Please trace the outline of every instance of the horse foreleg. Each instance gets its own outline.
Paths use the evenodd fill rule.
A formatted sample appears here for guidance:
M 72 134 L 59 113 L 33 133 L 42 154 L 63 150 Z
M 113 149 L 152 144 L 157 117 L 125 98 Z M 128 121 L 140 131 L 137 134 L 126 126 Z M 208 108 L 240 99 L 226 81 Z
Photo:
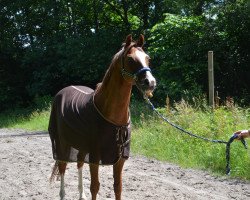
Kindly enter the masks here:
M 92 200 L 96 200 L 97 194 L 99 190 L 100 185 L 99 180 L 99 176 L 98 171 L 99 169 L 99 165 L 91 164 L 89 164 L 90 168 L 91 182 L 90 189 L 92 197 Z
M 60 162 L 59 160 L 58 167 L 59 171 L 61 180 L 60 193 L 59 192 L 60 198 L 62 200 L 64 200 L 65 196 L 65 188 L 64 177 L 67 164 L 66 162 Z
M 85 200 L 87 199 L 83 189 L 83 185 L 82 176 L 83 164 L 85 163 L 81 162 L 79 162 L 77 163 L 78 173 L 78 182 L 79 198 L 81 200 Z
M 114 181 L 114 185 L 115 199 L 117 200 L 121 200 L 122 184 L 122 171 L 125 160 L 121 158 L 113 167 L 113 173 Z

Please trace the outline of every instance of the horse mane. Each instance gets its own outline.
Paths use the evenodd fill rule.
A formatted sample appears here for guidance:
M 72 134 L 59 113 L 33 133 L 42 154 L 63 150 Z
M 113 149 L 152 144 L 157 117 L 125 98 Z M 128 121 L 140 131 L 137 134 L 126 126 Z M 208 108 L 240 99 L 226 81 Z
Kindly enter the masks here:
M 121 64 L 121 60 L 122 56 L 126 54 L 128 50 L 134 46 L 136 46 L 136 43 L 135 42 L 131 42 L 131 44 L 127 47 L 125 47 L 126 43 L 124 43 L 123 42 L 122 47 L 113 57 L 109 67 L 106 72 L 102 80 L 102 82 L 97 84 L 96 86 L 96 90 L 100 89 L 101 87 L 105 87 L 108 82 L 110 79 L 112 72 L 116 66 L 117 62 L 120 62 Z
M 122 44 L 122 48 L 114 55 L 109 66 L 109 67 L 106 72 L 102 80 L 102 82 L 98 83 L 97 83 L 96 87 L 96 91 L 97 91 L 102 87 L 106 87 L 106 86 L 110 79 L 112 72 L 116 66 L 118 61 L 119 62 L 121 63 L 121 57 L 125 54 L 126 54 L 128 50 L 135 46 L 136 46 L 136 42 L 131 42 L 131 43 L 128 47 L 124 46 L 127 44 L 125 43 Z

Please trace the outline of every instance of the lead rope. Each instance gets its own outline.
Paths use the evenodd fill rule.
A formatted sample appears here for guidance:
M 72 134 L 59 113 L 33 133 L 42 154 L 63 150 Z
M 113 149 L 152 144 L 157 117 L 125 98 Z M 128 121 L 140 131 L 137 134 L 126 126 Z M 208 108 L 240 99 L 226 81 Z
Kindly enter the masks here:
M 163 120 L 175 128 L 193 137 L 204 140 L 210 142 L 224 144 L 226 144 L 226 174 L 229 175 L 230 175 L 230 146 L 233 141 L 239 136 L 235 134 L 233 134 L 233 135 L 227 142 L 222 140 L 216 140 L 203 137 L 196 134 L 194 134 L 190 132 L 175 124 L 168 119 L 164 116 L 158 111 L 157 110 L 152 103 L 148 98 L 145 98 L 145 99 L 147 103 L 158 116 Z M 241 141 L 246 150 L 247 149 L 247 145 L 246 141 L 242 138 L 241 137 Z

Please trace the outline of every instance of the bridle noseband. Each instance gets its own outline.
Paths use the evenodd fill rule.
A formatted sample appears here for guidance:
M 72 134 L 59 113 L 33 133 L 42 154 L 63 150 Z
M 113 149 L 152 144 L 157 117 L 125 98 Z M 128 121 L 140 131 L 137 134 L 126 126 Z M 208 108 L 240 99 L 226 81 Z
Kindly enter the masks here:
M 135 81 L 139 80 L 138 79 L 138 76 L 142 73 L 147 71 L 151 72 L 151 69 L 148 67 L 144 67 L 138 70 L 137 72 L 133 73 L 128 72 L 124 67 L 124 64 L 121 69 L 121 73 L 123 78 L 125 78 L 125 76 L 126 76 L 133 79 Z
M 121 72 L 121 74 L 124 79 L 125 79 L 125 75 L 126 76 L 133 79 L 135 81 L 139 80 L 138 79 L 138 76 L 142 73 L 147 71 L 151 72 L 151 69 L 148 67 L 143 67 L 136 72 L 134 73 L 132 73 L 126 70 L 124 66 L 124 58 L 122 55 L 122 59 L 121 57 L 122 61 Z M 131 49 L 133 47 L 132 45 Z

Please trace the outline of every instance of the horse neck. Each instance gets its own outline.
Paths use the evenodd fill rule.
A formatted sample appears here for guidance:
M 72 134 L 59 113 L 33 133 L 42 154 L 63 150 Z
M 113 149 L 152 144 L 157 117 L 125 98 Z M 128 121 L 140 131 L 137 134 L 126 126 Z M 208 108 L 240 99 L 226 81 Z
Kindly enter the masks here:
M 97 107 L 103 116 L 108 120 L 118 125 L 124 125 L 128 123 L 129 117 L 129 106 L 131 94 L 132 87 L 132 83 L 131 83 L 127 81 L 121 76 L 120 71 L 120 67 L 118 59 L 115 63 L 112 63 L 109 70 L 111 70 L 108 75 L 106 74 L 100 87 L 96 90 L 95 97 L 95 103 Z

